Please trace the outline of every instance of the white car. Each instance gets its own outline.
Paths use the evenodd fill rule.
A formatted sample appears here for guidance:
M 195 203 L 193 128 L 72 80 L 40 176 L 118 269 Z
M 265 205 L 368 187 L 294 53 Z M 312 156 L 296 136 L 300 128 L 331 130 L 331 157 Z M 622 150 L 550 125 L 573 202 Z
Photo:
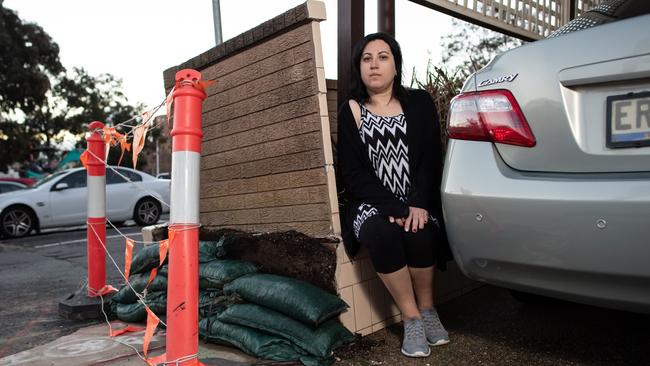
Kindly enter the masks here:
M 35 230 L 44 228 L 79 225 L 83 225 L 87 218 L 87 173 L 85 168 L 76 168 L 55 173 L 25 189 L 0 195 L 0 233 L 5 237 L 15 238 L 24 236 Z M 113 167 L 119 174 L 107 167 L 106 172 L 106 217 L 115 224 L 120 224 L 132 218 L 138 225 L 151 225 L 158 221 L 162 212 L 167 212 L 170 194 L 170 181 L 156 178 L 143 172 L 121 167 Z M 160 200 L 168 204 L 160 204 Z M 130 182 L 122 177 L 127 177 Z
M 14 191 L 26 188 L 27 186 L 24 184 L 18 182 L 8 181 L 0 181 L 0 194 Z

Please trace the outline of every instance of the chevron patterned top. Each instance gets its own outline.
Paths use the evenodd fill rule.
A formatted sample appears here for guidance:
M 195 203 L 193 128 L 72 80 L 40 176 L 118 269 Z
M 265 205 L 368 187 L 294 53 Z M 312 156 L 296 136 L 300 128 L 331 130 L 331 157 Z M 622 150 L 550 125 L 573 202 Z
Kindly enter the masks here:
M 369 158 L 377 176 L 385 187 L 404 202 L 409 192 L 410 183 L 408 149 L 406 132 L 407 124 L 403 113 L 393 116 L 381 116 L 372 114 L 365 106 L 361 105 L 361 124 L 359 130 L 361 139 L 367 148 Z

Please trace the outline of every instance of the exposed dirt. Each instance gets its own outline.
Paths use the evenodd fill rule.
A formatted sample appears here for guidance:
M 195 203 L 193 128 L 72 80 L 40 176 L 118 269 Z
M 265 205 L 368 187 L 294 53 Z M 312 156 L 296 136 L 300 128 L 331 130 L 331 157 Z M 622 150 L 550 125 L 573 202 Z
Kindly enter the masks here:
M 199 235 L 201 240 L 219 240 L 222 236 L 226 237 L 227 258 L 245 260 L 250 261 L 259 265 L 261 272 L 290 277 L 306 281 L 336 295 L 335 278 L 336 262 L 335 243 L 323 238 L 314 238 L 295 231 L 254 234 L 231 229 L 215 229 L 202 228 Z

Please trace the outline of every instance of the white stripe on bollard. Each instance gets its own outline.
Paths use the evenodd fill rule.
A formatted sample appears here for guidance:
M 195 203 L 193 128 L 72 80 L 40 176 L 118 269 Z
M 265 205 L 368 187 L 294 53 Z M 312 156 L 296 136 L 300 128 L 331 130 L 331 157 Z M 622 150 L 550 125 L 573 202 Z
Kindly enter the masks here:
M 192 151 L 178 151 L 172 153 L 172 178 L 170 214 L 170 224 L 199 224 L 199 194 L 200 172 L 200 154 Z
M 97 218 L 101 218 L 105 217 L 106 198 L 105 181 L 106 180 L 105 175 L 100 176 L 88 176 L 87 186 L 88 188 L 87 217 Z

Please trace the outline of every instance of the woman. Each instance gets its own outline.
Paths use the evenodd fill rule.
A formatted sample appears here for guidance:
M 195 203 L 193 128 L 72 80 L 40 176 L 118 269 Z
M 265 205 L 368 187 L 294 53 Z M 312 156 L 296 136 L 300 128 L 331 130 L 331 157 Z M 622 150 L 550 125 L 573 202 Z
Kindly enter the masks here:
M 438 346 L 449 342 L 448 334 L 440 322 L 433 303 L 433 288 L 434 262 L 448 259 L 436 257 L 435 241 L 440 203 L 441 154 L 437 113 L 431 97 L 424 90 L 406 90 L 401 84 L 402 55 L 399 45 L 391 36 L 383 33 L 369 34 L 356 45 L 353 53 L 351 99 L 342 104 L 338 114 L 338 139 L 337 147 L 339 176 L 345 189 L 346 206 L 342 213 L 343 238 L 349 255 L 353 258 L 360 244 L 367 248 L 375 269 L 401 311 L 404 322 L 404 335 L 401 352 L 409 357 L 427 357 L 430 353 L 429 345 Z

